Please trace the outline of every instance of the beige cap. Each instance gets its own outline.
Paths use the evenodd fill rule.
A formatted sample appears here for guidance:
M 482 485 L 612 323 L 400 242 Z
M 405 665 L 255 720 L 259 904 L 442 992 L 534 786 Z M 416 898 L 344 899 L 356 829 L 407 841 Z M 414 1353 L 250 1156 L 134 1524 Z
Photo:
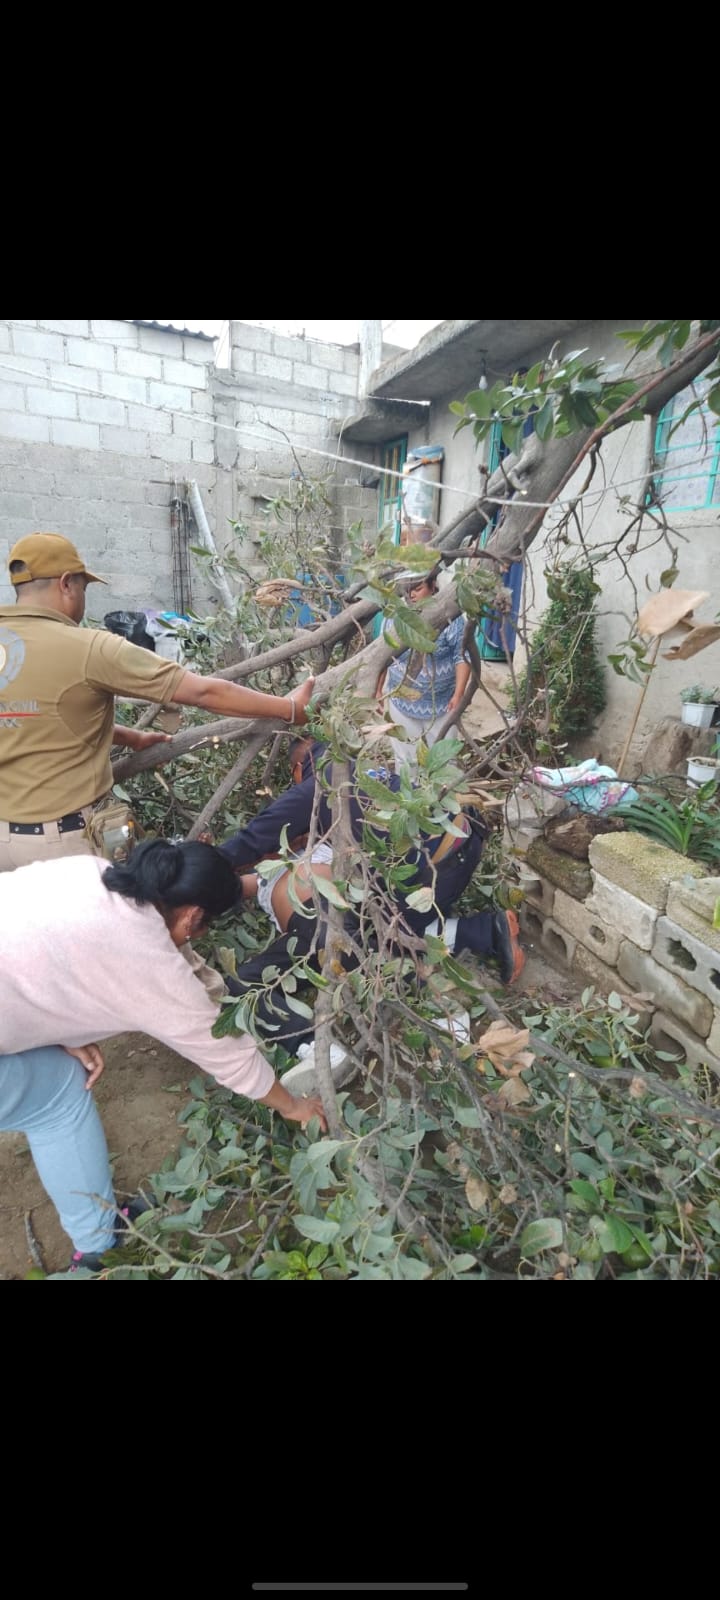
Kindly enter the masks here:
M 20 539 L 9 552 L 8 566 L 17 561 L 23 561 L 26 571 L 10 574 L 11 581 L 15 586 L 38 579 L 60 577 L 64 574 L 82 574 L 91 582 L 107 582 L 89 571 L 72 542 L 59 534 L 44 532 L 34 532 Z

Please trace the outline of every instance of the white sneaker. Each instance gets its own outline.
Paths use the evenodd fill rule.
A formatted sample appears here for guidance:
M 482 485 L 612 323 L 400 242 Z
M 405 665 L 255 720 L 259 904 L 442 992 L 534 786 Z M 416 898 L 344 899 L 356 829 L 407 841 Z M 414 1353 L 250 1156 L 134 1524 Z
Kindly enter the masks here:
M 300 1045 L 297 1053 L 299 1058 L 298 1063 L 282 1076 L 282 1084 L 294 1095 L 299 1096 L 318 1092 L 314 1041 Z M 332 1076 L 336 1087 L 340 1087 L 354 1075 L 357 1069 L 344 1050 L 339 1044 L 332 1042 L 330 1049 L 330 1063 Z

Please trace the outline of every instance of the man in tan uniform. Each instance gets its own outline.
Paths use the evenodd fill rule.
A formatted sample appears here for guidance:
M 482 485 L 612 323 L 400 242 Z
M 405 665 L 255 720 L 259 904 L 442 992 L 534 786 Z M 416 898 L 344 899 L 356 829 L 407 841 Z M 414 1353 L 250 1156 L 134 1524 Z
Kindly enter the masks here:
M 0 871 L 66 854 L 97 853 L 86 829 L 94 811 L 112 787 L 110 752 L 113 741 L 141 749 L 159 737 L 113 726 L 115 694 L 198 707 L 227 716 L 279 718 L 302 727 L 314 684 L 312 677 L 289 697 L 278 698 L 219 679 L 202 677 L 104 630 L 79 628 L 85 609 L 85 591 L 89 582 L 105 582 L 88 571 L 72 542 L 59 535 L 45 532 L 28 534 L 10 551 L 9 568 L 17 599 L 16 606 L 0 607 Z

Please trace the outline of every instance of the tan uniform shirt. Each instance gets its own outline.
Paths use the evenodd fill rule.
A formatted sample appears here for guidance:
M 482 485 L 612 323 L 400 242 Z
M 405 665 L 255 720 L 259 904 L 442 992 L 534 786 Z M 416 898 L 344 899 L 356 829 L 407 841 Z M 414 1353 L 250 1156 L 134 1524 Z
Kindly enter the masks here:
M 115 694 L 140 697 L 169 704 L 186 670 L 107 631 L 79 627 L 74 621 L 48 608 L 17 606 L 0 607 L 0 818 L 7 822 L 34 823 L 54 820 L 95 801 L 112 787 L 110 759 Z

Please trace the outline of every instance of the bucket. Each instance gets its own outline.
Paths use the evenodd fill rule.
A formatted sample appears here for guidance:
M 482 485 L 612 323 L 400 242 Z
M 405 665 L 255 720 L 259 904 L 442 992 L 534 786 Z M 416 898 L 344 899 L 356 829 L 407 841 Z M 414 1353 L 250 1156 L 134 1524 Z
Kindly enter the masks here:
M 717 778 L 720 770 L 720 763 L 712 758 L 688 758 L 687 763 L 688 770 L 687 777 L 688 787 L 697 787 Z

